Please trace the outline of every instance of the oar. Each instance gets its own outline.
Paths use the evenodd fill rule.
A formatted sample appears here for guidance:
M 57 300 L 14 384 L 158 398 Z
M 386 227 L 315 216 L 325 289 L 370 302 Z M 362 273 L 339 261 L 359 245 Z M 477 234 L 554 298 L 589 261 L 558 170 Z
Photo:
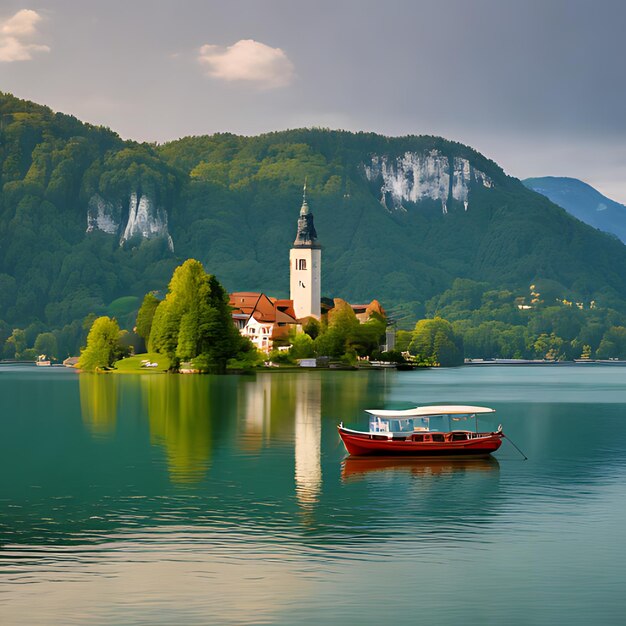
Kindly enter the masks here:
M 503 433 L 502 436 L 508 439 L 508 440 L 513 446 L 524 458 L 524 460 L 528 460 L 528 458 L 516 444 L 507 436 Z

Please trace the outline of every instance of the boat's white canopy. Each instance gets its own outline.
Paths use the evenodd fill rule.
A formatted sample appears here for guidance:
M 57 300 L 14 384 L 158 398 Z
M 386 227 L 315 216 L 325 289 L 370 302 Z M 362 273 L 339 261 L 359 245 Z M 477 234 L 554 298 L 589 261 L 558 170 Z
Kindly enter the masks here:
M 417 417 L 425 417 L 445 415 L 470 415 L 492 413 L 496 411 L 492 408 L 466 405 L 435 405 L 433 406 L 427 406 L 417 407 L 406 410 L 366 410 L 367 413 L 376 417 L 391 419 L 397 419 Z

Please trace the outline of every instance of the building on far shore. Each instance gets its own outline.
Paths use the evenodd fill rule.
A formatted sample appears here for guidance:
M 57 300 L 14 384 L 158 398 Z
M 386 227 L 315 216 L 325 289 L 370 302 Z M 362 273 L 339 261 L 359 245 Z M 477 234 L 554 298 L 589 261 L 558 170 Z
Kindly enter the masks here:
M 364 323 L 368 321 L 373 313 L 377 313 L 383 317 L 386 317 L 385 311 L 378 301 L 379 300 L 374 300 L 367 304 L 350 304 L 351 307 L 360 323 Z
M 251 339 L 257 349 L 268 352 L 275 347 L 288 344 L 290 331 L 300 331 L 308 318 L 320 319 L 334 308 L 339 299 L 322 301 L 321 292 L 321 249 L 314 224 L 313 215 L 308 206 L 305 183 L 302 204 L 298 220 L 296 237 L 290 252 L 290 299 L 277 299 L 258 292 L 236 292 L 230 294 L 230 303 L 234 322 L 241 334 Z M 374 312 L 386 317 L 383 309 L 377 299 L 368 304 L 350 305 L 361 323 L 366 322 Z
M 233 310 L 233 320 L 241 334 L 249 338 L 257 349 L 267 352 L 273 348 L 275 343 L 288 342 L 289 331 L 298 327 L 298 322 L 296 318 L 291 300 L 271 298 L 262 293 L 248 292 L 236 292 L 231 294 L 229 303 Z

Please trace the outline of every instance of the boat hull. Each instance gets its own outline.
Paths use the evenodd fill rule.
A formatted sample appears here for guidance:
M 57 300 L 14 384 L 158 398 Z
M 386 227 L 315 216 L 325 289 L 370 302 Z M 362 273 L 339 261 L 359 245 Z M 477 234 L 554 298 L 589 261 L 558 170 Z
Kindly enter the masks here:
M 390 437 L 381 434 L 352 431 L 339 426 L 338 431 L 348 453 L 352 456 L 370 456 L 374 455 L 383 456 L 442 457 L 486 457 L 498 450 L 502 443 L 503 434 L 499 432 L 489 433 L 482 433 L 478 436 L 472 434 L 467 440 L 451 440 L 451 432 L 444 435 L 445 441 L 426 441 L 420 442 L 412 440 L 411 437 Z

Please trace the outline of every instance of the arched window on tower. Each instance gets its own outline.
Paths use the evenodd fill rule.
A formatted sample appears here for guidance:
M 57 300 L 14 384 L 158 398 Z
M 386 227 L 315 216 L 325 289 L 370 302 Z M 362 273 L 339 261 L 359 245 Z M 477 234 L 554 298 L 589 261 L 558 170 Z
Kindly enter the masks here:
M 299 259 L 298 261 L 298 265 L 297 269 L 302 270 L 306 270 L 306 259 Z

